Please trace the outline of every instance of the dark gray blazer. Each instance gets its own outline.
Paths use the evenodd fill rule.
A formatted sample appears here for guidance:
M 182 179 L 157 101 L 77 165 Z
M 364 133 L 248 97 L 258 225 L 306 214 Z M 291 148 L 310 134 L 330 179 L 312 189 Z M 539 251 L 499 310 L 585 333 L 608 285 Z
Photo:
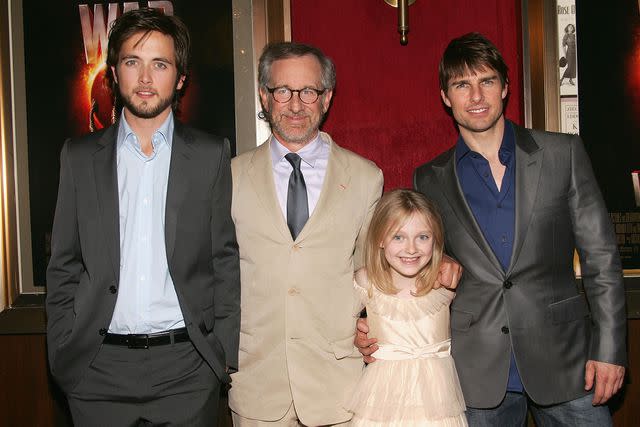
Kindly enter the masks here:
M 502 400 L 506 388 L 512 347 L 525 390 L 535 402 L 545 405 L 571 400 L 584 395 L 584 369 L 588 359 L 626 365 L 625 335 L 626 331 L 625 297 L 619 257 L 611 222 L 580 137 L 525 129 L 514 124 L 516 139 L 516 213 L 514 246 L 509 269 L 505 272 L 485 239 L 461 190 L 456 174 L 455 147 L 417 169 L 414 176 L 414 187 L 437 203 L 444 221 L 447 252 L 463 265 L 464 273 L 451 308 L 452 350 L 467 405 L 478 408 L 495 407 Z M 589 306 L 577 289 L 572 266 L 574 247 L 579 251 L 583 283 Z
M 60 179 L 51 246 L 51 257 L 47 272 L 47 283 L 48 349 L 51 372 L 65 392 L 71 391 L 80 380 L 98 351 L 111 320 L 117 296 L 120 267 L 119 206 L 116 161 L 117 124 L 105 130 L 67 141 L 63 146 L 60 158 Z M 231 381 L 224 367 L 237 368 L 240 315 L 240 289 L 238 251 L 234 226 L 230 215 L 231 197 L 230 155 L 228 141 L 215 138 L 175 122 L 165 212 L 165 241 L 169 269 L 189 334 L 194 345 L 222 382 Z

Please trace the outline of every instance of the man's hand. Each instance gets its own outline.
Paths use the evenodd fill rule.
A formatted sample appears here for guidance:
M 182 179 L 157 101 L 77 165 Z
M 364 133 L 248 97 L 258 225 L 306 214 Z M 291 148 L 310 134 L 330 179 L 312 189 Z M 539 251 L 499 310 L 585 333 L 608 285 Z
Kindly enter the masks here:
M 363 356 L 364 362 L 367 363 L 373 363 L 376 359 L 370 355 L 378 349 L 377 340 L 376 338 L 367 339 L 367 335 L 369 330 L 366 318 L 360 318 L 357 322 L 357 327 L 356 336 L 354 342 L 355 345 Z
M 440 267 L 437 279 L 434 285 L 435 290 L 436 289 L 442 286 L 452 290 L 456 288 L 460 279 L 462 275 L 463 269 L 461 265 L 451 258 L 443 254 L 443 258 Z
M 612 395 L 614 395 L 622 386 L 625 374 L 625 367 L 617 365 L 592 360 L 588 360 L 586 364 L 585 379 L 585 390 L 592 390 L 595 381 L 595 387 L 594 396 L 592 402 L 593 405 L 600 405 L 606 403 Z

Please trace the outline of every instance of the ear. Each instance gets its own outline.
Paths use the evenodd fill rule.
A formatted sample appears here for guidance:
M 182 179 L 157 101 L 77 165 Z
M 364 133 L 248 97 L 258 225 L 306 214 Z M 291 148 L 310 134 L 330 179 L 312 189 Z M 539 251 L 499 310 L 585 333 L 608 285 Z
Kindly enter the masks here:
M 118 83 L 118 77 L 117 73 L 116 68 L 115 66 L 110 66 L 113 77 L 114 80 L 117 85 Z
M 186 76 L 182 74 L 178 80 L 176 87 L 176 91 L 177 90 L 183 89 L 182 88 L 186 79 Z
M 263 87 L 259 87 L 259 94 L 262 106 L 262 107 L 265 111 L 269 111 L 268 108 L 269 103 L 268 102 L 268 98 L 269 94 L 267 90 Z
M 322 103 L 323 113 L 325 113 L 328 111 L 331 99 L 332 99 L 333 90 L 327 90 L 323 95 Z
M 505 99 L 508 93 L 508 83 L 505 83 L 505 84 L 502 90 L 502 94 L 501 95 L 503 100 Z
M 443 101 L 447 107 L 451 108 L 451 103 L 446 94 L 443 90 L 440 90 L 441 97 Z

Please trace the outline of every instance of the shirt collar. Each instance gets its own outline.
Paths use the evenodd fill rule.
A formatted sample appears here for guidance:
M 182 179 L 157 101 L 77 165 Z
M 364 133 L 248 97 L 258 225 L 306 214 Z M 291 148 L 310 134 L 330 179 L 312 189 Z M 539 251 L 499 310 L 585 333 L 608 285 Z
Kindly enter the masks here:
M 155 152 L 157 152 L 162 144 L 166 144 L 170 149 L 172 146 L 172 142 L 174 127 L 174 121 L 173 112 L 169 112 L 168 116 L 159 128 L 154 133 L 152 137 L 152 144 Z M 137 141 L 137 137 L 126 120 L 124 113 L 122 111 L 119 121 L 117 141 L 118 150 L 126 143 L 137 152 L 141 154 L 140 146 Z
M 317 136 L 300 150 L 296 152 L 304 162 L 313 168 L 315 166 L 316 162 L 322 155 L 326 143 L 320 136 L 320 132 L 318 132 Z M 284 159 L 285 155 L 292 152 L 285 147 L 272 135 L 269 142 L 273 167 L 275 168 L 276 165 Z
M 504 123 L 505 123 L 503 137 L 498 155 L 501 163 L 506 164 L 513 154 L 515 150 L 515 135 L 513 127 L 509 120 L 505 120 Z M 456 145 L 455 151 L 456 159 L 456 163 L 460 162 L 460 160 L 472 151 L 468 146 L 462 137 L 462 135 L 459 135 Z

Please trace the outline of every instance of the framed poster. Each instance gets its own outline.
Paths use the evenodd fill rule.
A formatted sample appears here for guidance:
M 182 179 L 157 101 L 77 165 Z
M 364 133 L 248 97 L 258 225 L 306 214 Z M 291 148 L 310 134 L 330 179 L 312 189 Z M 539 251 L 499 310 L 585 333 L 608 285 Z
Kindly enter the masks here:
M 592 162 L 595 173 L 614 224 L 625 275 L 640 275 L 640 198 L 637 172 L 640 168 L 640 3 L 636 0 L 618 0 L 608 3 L 584 1 L 577 1 L 576 20 L 579 31 L 577 42 L 580 107 L 579 105 L 580 132 Z
M 66 138 L 73 137 L 110 125 L 114 118 L 110 95 L 104 84 L 104 63 L 109 25 L 117 16 L 130 9 L 149 6 L 180 17 L 191 31 L 192 51 L 189 86 L 181 104 L 178 119 L 202 130 L 229 138 L 235 151 L 235 134 L 232 9 L 230 0 L 176 0 L 125 2 L 63 0 L 52 2 L 9 0 L 10 29 L 1 33 L 4 42 L 11 46 L 10 65 L 12 73 L 11 86 L 13 133 L 13 147 L 15 155 L 17 238 L 20 293 L 44 292 L 46 288 L 45 274 L 50 250 L 50 234 L 56 202 L 59 167 L 58 160 L 60 149 Z

